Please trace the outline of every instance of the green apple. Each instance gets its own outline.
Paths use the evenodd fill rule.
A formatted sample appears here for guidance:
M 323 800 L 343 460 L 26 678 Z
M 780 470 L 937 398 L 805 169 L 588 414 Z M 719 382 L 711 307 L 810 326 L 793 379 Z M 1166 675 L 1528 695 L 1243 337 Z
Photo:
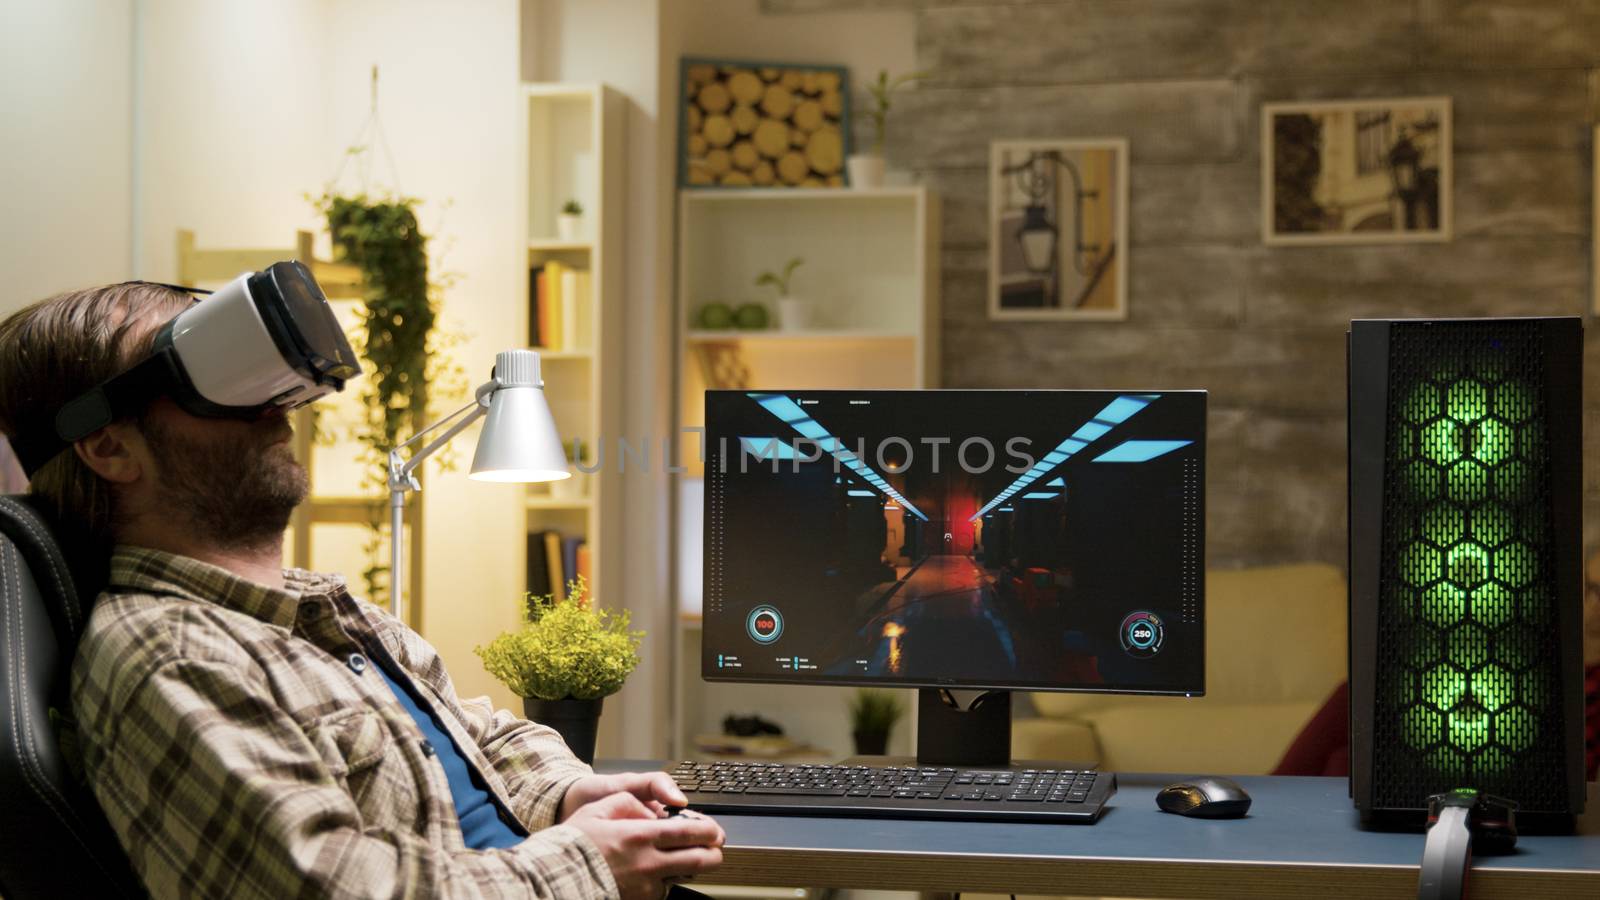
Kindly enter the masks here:
M 745 303 L 738 307 L 735 316 L 737 328 L 751 330 L 768 328 L 769 316 L 765 307 L 756 303 Z
M 734 313 L 726 303 L 714 302 L 705 305 L 700 309 L 699 323 L 702 328 L 710 330 L 719 330 L 731 328 L 734 323 Z

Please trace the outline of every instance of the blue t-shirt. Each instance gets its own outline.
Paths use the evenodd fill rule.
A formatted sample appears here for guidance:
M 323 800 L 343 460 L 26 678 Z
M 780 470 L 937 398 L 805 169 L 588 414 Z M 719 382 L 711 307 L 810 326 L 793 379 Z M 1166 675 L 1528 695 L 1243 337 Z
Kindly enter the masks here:
M 527 836 L 521 828 L 509 824 L 500 816 L 497 804 L 488 792 L 480 775 L 467 761 L 456 744 L 430 707 L 425 707 L 382 662 L 374 659 L 374 667 L 383 677 L 400 703 L 417 723 L 445 771 L 466 846 L 473 849 L 510 848 L 520 844 Z

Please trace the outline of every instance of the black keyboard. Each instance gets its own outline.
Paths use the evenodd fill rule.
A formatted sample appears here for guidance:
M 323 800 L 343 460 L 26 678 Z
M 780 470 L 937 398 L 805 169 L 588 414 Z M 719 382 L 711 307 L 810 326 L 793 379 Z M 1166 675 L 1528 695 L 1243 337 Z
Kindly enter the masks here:
M 1092 824 L 1102 812 L 1106 801 L 1116 790 L 1115 775 L 1088 769 L 1060 768 L 960 768 L 917 766 L 807 765 L 683 761 L 669 773 L 688 797 L 690 809 L 708 813 L 973 820 Z

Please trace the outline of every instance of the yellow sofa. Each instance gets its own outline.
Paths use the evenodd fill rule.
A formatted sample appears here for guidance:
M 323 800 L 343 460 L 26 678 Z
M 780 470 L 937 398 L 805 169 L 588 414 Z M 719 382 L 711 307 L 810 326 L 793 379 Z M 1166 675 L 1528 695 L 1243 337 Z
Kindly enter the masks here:
M 1021 759 L 1095 761 L 1110 771 L 1230 774 L 1264 774 L 1274 768 L 1293 739 L 1347 674 L 1347 588 L 1341 571 L 1324 563 L 1209 571 L 1206 591 L 1207 695 L 1199 698 L 1050 693 L 1031 694 L 1037 717 L 1017 718 L 1013 728 L 1013 757 Z

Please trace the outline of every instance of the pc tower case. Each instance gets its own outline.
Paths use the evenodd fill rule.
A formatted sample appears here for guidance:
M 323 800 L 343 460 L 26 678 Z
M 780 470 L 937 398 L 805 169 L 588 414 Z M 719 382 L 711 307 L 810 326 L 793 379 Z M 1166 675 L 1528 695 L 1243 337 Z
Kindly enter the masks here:
M 1583 808 L 1581 632 L 1581 516 L 1582 326 L 1579 318 L 1354 321 L 1348 335 L 1351 794 L 1365 826 L 1421 827 L 1430 794 L 1472 787 L 1517 801 L 1519 826 L 1560 828 Z

